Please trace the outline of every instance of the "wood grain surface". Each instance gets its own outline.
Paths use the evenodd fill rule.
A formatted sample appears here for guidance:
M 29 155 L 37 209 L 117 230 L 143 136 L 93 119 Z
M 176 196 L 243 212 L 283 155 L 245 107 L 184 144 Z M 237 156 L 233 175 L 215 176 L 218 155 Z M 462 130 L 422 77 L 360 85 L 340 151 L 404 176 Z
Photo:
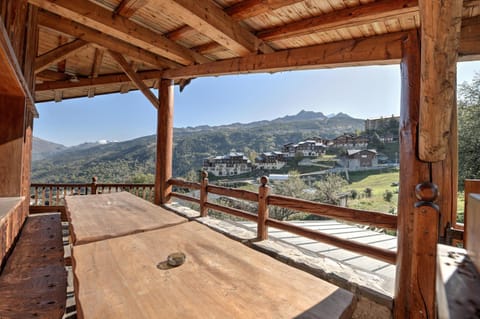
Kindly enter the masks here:
M 75 196 L 66 196 L 65 200 L 68 218 L 70 222 L 72 239 L 74 245 L 84 244 L 89 242 L 122 236 L 139 232 L 167 227 L 188 221 L 188 220 L 127 192 L 120 192 L 108 194 Z
M 171 227 L 73 247 L 73 262 L 76 291 L 78 318 L 243 318 L 350 318 L 355 298 L 351 293 L 304 272 L 289 266 L 247 247 L 195 222 L 190 222 Z M 174 252 L 183 252 L 186 256 L 185 263 L 179 267 L 163 270 L 156 268 L 158 264 L 166 261 L 168 255 Z
M 4 319 L 40 318 L 49 319 L 62 318 L 65 311 L 67 276 L 63 259 L 64 255 L 60 215 L 59 213 L 53 213 L 28 217 L 22 230 L 21 235 L 11 255 L 8 259 L 0 278 L 0 318 Z

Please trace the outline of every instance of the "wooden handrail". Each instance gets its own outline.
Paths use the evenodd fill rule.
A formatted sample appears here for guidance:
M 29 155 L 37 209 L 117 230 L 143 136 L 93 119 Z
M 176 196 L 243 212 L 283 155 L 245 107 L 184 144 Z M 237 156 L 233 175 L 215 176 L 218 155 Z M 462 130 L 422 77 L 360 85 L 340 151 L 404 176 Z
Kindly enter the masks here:
M 220 205 L 214 204 L 208 202 L 206 203 L 205 204 L 206 208 L 215 210 L 232 215 L 256 222 L 257 220 L 257 215 L 240 210 Z
M 181 199 L 184 200 L 196 203 L 196 204 L 200 204 L 200 200 L 191 196 L 190 196 L 176 192 L 171 192 L 170 195 Z
M 310 213 L 315 215 L 339 219 L 360 224 L 396 230 L 397 226 L 397 216 L 383 213 L 359 210 L 342 207 L 299 199 L 276 195 L 270 195 L 268 198 L 268 204 L 272 205 Z
M 191 182 L 179 179 L 170 179 L 168 182 L 168 184 L 172 186 L 176 186 L 190 189 L 199 190 L 201 187 L 202 186 L 198 183 Z
M 395 264 L 396 260 L 396 252 L 386 249 L 380 248 L 341 238 L 310 229 L 304 228 L 284 222 L 268 218 L 266 221 L 266 225 L 296 234 L 308 238 L 326 243 L 331 245 L 378 259 L 391 264 Z
M 231 197 L 237 198 L 238 199 L 247 200 L 251 201 L 258 202 L 258 193 L 253 192 L 239 189 L 236 189 L 218 186 L 211 185 L 207 185 L 207 192 L 210 193 Z

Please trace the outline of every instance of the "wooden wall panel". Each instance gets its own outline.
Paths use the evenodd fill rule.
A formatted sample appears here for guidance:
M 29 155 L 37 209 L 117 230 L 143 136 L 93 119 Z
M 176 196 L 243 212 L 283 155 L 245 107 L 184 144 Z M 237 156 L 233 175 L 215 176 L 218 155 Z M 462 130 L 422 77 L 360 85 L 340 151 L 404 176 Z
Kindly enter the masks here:
M 466 225 L 468 234 L 469 234 L 466 240 L 466 246 L 468 254 L 475 265 L 478 271 L 480 271 L 480 235 L 478 231 L 480 228 L 480 194 L 470 194 L 469 197 L 467 213 L 468 215 L 468 224 Z
M 0 188 L 0 197 L 21 196 L 23 150 L 24 146 L 24 127 L 25 105 L 25 98 L 8 96 L 0 96 Z

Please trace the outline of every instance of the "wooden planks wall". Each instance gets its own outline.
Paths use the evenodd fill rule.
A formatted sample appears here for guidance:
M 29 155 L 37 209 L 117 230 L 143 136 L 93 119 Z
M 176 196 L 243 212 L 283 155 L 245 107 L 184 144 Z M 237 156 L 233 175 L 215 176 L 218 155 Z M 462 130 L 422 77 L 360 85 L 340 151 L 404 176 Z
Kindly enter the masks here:
M 480 271 L 480 236 L 477 229 L 480 229 L 480 194 L 470 194 L 468 201 L 468 208 L 466 212 L 468 215 L 468 224 L 466 224 L 468 235 L 466 242 L 466 247 L 468 254 L 478 271 Z

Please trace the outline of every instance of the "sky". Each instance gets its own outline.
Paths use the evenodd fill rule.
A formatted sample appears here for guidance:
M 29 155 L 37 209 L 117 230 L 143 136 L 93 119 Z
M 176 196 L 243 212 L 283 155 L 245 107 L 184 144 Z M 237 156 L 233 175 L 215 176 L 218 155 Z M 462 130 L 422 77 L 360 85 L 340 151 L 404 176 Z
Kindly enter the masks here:
M 262 120 L 270 120 L 287 115 L 293 115 L 303 110 L 321 112 L 326 115 L 341 112 L 346 113 L 353 117 L 365 119 L 399 114 L 400 102 L 400 66 L 375 66 L 286 72 L 201 78 L 195 79 L 180 93 L 176 85 L 174 100 L 174 127 L 183 127 L 205 125 L 220 125 L 238 122 L 245 123 Z M 98 96 L 90 99 L 84 98 L 65 100 L 60 103 L 50 102 L 36 104 L 41 117 L 34 122 L 34 135 L 43 139 L 69 146 L 104 140 L 121 141 L 156 133 L 156 110 L 140 92 L 133 91 L 126 94 L 115 94 Z M 470 82 L 476 72 L 480 72 L 480 61 L 458 63 L 457 83 Z

